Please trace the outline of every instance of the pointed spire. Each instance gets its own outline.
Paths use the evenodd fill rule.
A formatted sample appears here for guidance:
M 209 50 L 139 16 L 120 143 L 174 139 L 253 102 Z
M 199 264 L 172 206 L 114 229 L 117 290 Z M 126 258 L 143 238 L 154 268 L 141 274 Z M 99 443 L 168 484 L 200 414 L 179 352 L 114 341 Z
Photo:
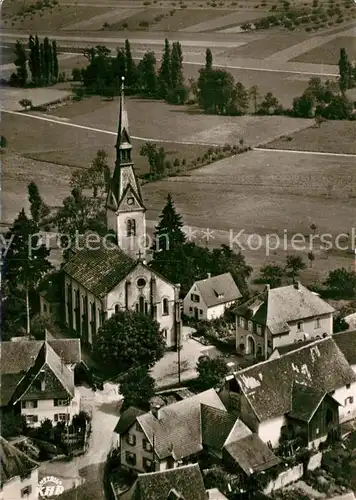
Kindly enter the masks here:
M 124 85 L 125 78 L 123 75 L 122 80 L 120 98 L 119 115 L 118 132 L 116 146 L 117 150 L 122 148 L 125 149 L 131 148 L 131 141 L 129 131 L 129 127 L 127 111 L 125 106 L 124 97 L 124 90 L 125 86 Z

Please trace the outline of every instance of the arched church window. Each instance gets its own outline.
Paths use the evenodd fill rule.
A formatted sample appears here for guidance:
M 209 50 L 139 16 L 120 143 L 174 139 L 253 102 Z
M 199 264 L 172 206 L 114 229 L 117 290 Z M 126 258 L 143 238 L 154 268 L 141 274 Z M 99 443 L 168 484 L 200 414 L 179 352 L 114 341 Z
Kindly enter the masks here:
M 167 298 L 164 298 L 162 302 L 163 314 L 164 315 L 168 315 L 169 313 L 169 302 Z
M 134 236 L 136 235 L 136 223 L 135 219 L 128 219 L 126 223 L 127 233 L 127 237 Z
M 139 299 L 139 311 L 142 315 L 145 311 L 145 301 L 144 297 L 140 296 Z

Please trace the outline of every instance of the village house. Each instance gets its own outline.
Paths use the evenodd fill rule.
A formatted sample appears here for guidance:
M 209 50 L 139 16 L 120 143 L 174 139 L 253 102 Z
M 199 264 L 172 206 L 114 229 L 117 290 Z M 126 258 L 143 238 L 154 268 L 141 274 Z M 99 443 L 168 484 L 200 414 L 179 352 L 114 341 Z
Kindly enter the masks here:
M 115 432 L 118 436 L 118 443 L 122 465 L 137 472 L 143 472 L 162 471 L 175 468 L 195 461 L 198 454 L 207 453 L 219 462 L 225 459 L 228 464 L 249 475 L 273 467 L 280 461 L 257 435 L 253 437 L 250 429 L 239 419 L 233 414 L 228 412 L 214 389 L 207 391 L 161 408 L 155 408 L 147 413 L 132 407 L 124 412 L 115 428 Z
M 235 303 L 242 296 L 230 272 L 212 277 L 209 273 L 207 278 L 195 282 L 185 297 L 183 302 L 184 306 L 184 314 L 199 320 L 210 320 L 221 317 L 224 314 L 225 310 Z
M 248 355 L 266 360 L 275 348 L 311 339 L 320 339 L 331 335 L 333 331 L 333 314 L 336 310 L 316 294 L 299 283 L 271 289 L 268 285 L 263 292 L 240 306 L 236 310 L 236 348 L 238 352 L 242 352 Z
M 192 464 L 177 468 L 163 471 L 142 474 L 138 474 L 136 481 L 130 489 L 120 495 L 116 495 L 115 500 L 208 500 L 208 495 L 205 489 L 203 477 L 198 464 Z
M 25 418 L 28 426 L 38 427 L 44 419 L 48 419 L 55 423 L 61 421 L 70 423 L 74 415 L 78 414 L 80 410 L 80 395 L 74 384 L 74 367 L 81 362 L 80 339 L 61 339 L 59 340 L 11 342 L 2 342 L 0 346 L 1 360 L 1 407 L 6 409 L 13 408 L 21 413 Z
M 65 325 L 86 344 L 92 346 L 96 333 L 105 320 L 121 310 L 129 310 L 151 315 L 159 324 L 168 347 L 178 347 L 182 341 L 181 334 L 179 292 L 179 286 L 172 283 L 149 267 L 146 261 L 146 226 L 145 211 L 139 182 L 135 173 L 131 156 L 132 146 L 129 131 L 127 113 L 124 102 L 123 87 L 121 92 L 115 168 L 111 181 L 106 205 L 107 227 L 115 236 L 117 245 L 107 238 L 101 238 L 96 234 L 82 235 L 80 249 L 74 248 L 70 259 L 63 267 L 65 287 Z
M 277 447 L 283 439 L 298 439 L 307 447 L 316 446 L 329 437 L 338 437 L 340 423 L 356 417 L 356 376 L 344 355 L 331 337 L 310 343 L 278 357 L 257 364 L 227 377 L 225 386 L 220 395 L 226 405 L 234 407 L 243 422 L 266 443 L 273 447 Z
M 0 500 L 19 500 L 23 498 L 30 500 L 38 500 L 38 469 L 39 465 L 18 449 L 2 437 L 0 437 Z

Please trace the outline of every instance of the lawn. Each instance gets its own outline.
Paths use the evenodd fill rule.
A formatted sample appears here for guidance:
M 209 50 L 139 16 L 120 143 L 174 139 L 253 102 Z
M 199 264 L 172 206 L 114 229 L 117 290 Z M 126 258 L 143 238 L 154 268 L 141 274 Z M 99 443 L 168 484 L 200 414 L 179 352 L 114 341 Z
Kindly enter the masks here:
M 283 149 L 309 151 L 318 151 L 332 153 L 356 154 L 356 139 L 355 126 L 354 122 L 348 121 L 330 121 L 322 124 L 320 128 L 313 126 L 273 141 L 264 146 L 265 148 L 278 149 Z
M 328 64 L 338 64 L 341 48 L 345 48 L 351 61 L 356 58 L 356 38 L 351 36 L 347 37 L 341 36 L 326 43 L 300 55 L 292 60 L 298 62 Z

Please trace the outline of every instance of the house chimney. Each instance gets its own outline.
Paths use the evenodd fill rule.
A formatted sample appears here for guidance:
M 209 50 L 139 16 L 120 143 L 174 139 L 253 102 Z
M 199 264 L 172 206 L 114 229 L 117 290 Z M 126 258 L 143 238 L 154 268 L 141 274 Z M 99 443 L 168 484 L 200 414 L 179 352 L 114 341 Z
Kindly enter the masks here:
M 207 274 L 207 278 L 210 279 L 211 278 L 211 274 L 209 271 Z
M 300 290 L 301 289 L 301 285 L 300 281 L 298 281 L 294 284 L 294 288 L 297 290 Z
M 270 284 L 266 284 L 265 286 L 265 290 L 268 291 L 270 290 Z
M 160 405 L 155 405 L 151 410 L 152 415 L 156 418 L 159 419 L 159 413 Z

